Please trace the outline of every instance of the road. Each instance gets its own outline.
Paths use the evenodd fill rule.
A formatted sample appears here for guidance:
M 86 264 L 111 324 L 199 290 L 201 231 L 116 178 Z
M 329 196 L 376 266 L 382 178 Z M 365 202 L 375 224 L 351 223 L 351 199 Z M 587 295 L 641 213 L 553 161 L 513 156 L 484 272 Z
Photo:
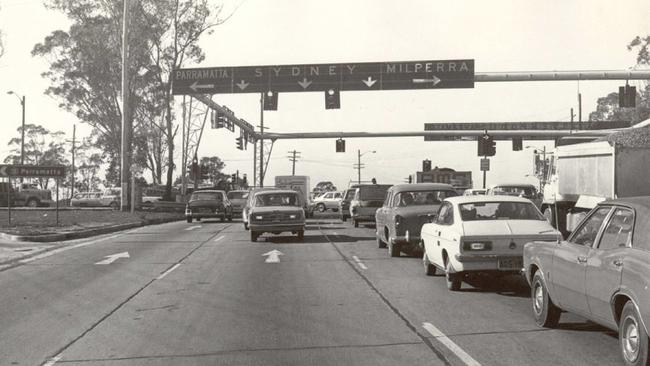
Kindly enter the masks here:
M 266 234 L 254 244 L 241 223 L 202 222 L 190 224 L 180 222 L 146 227 L 81 241 L 31 259 L 22 265 L 0 271 L 0 365 L 441 365 L 569 365 L 620 364 L 616 334 L 571 314 L 563 314 L 559 329 L 549 330 L 537 328 L 532 319 L 527 285 L 520 277 L 510 277 L 499 283 L 478 279 L 455 294 L 447 291 L 443 276 L 426 277 L 419 258 L 389 258 L 386 249 L 377 248 L 372 227 L 353 228 L 351 224 L 332 219 L 309 220 L 304 242 L 285 235 L 275 236 Z

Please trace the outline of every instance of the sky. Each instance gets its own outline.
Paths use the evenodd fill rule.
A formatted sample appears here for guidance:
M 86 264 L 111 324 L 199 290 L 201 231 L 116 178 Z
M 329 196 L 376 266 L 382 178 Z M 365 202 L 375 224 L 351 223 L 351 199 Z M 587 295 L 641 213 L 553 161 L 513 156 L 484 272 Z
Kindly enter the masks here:
M 474 59 L 476 72 L 607 70 L 624 70 L 635 66 L 635 55 L 625 47 L 636 35 L 650 35 L 650 5 L 647 0 L 614 2 L 595 0 L 573 1 L 423 1 L 332 0 L 327 2 L 304 0 L 226 0 L 228 10 L 237 9 L 229 20 L 199 42 L 206 54 L 205 62 L 191 67 L 242 66 L 284 64 Z M 473 89 L 341 92 L 341 109 L 325 110 L 323 92 L 279 94 L 278 111 L 265 111 L 264 124 L 272 132 L 422 131 L 425 123 L 466 122 L 569 121 L 571 108 L 578 109 L 577 93 L 582 93 L 584 121 L 595 108 L 597 99 L 617 90 L 623 81 L 476 83 Z M 291 163 L 287 157 L 290 150 L 300 151 L 295 174 L 310 176 L 313 185 L 320 181 L 333 181 L 341 190 L 358 177 L 354 167 L 358 151 L 362 152 L 362 181 L 375 177 L 379 183 L 398 183 L 421 168 L 423 159 L 432 159 L 432 165 L 472 172 L 475 188 L 483 184 L 475 142 L 425 142 L 422 137 L 346 139 L 346 153 L 335 153 L 335 139 L 279 140 L 274 144 L 265 182 L 272 185 L 273 176 L 291 174 Z M 68 28 L 68 22 L 61 14 L 43 7 L 41 0 L 0 0 L 0 28 L 5 35 L 6 53 L 0 60 L 0 155 L 8 154 L 7 143 L 20 123 L 20 105 L 15 95 L 6 95 L 5 90 L 13 90 L 27 99 L 27 122 L 66 132 L 71 139 L 72 125 L 76 123 L 78 136 L 86 135 L 91 131 L 71 114 L 60 109 L 57 101 L 43 94 L 49 83 L 39 76 L 48 66 L 46 60 L 29 55 L 33 46 L 54 30 Z M 518 181 L 537 184 L 537 179 L 532 176 L 533 149 L 553 149 L 553 141 L 524 141 L 525 151 L 513 152 L 509 141 L 499 141 L 487 177 L 487 184 Z M 234 132 L 205 128 L 198 156 L 218 156 L 226 162 L 225 173 L 240 172 L 252 177 L 252 144 L 245 152 L 236 149 Z M 253 125 L 259 125 L 259 94 L 218 94 L 212 100 L 229 108 Z

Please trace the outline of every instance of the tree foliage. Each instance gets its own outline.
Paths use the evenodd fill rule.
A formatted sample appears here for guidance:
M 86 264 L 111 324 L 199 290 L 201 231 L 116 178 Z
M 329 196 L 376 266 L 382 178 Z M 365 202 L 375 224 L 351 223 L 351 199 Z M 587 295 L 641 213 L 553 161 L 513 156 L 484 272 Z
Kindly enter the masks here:
M 213 156 L 211 157 L 202 157 L 200 161 L 200 166 L 207 166 L 209 179 L 211 184 L 216 185 L 220 180 L 225 180 L 228 176 L 222 172 L 225 167 L 225 163 L 217 156 Z

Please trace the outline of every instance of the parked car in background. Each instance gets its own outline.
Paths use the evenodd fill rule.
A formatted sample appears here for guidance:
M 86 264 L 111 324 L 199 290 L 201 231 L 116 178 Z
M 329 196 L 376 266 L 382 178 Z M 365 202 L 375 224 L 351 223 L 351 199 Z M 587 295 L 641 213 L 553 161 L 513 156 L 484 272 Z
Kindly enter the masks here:
M 491 185 L 488 189 L 486 193 L 488 195 L 503 195 L 521 197 L 526 198 L 530 200 L 539 208 L 541 206 L 543 195 L 539 193 L 537 189 L 534 185 L 530 184 L 510 183 L 503 183 Z
M 226 195 L 226 191 L 216 190 L 197 190 L 192 193 L 186 206 L 185 215 L 188 223 L 191 223 L 194 218 L 198 221 L 204 218 L 219 218 L 223 222 L 227 219 L 228 221 L 232 221 L 232 206 Z
M 259 188 L 251 188 L 248 192 L 248 196 L 245 204 L 242 210 L 242 221 L 244 225 L 244 229 L 247 230 L 249 229 L 249 225 L 250 209 L 254 202 L 254 197 L 257 192 L 272 190 L 277 190 L 277 188 L 271 187 L 265 187 Z
M 305 219 L 305 213 L 302 207 L 301 200 L 298 192 L 291 190 L 269 190 L 265 191 L 256 192 L 253 197 L 249 215 L 249 226 L 251 233 L 251 241 L 257 241 L 258 237 L 264 233 L 268 233 L 279 234 L 283 232 L 290 232 L 297 235 L 300 240 L 304 239 Z
M 70 206 L 75 207 L 96 207 L 100 206 L 100 201 L 102 193 L 100 192 L 79 192 L 74 194 L 70 201 Z
M 570 311 L 618 332 L 621 355 L 626 365 L 649 365 L 648 346 L 648 327 L 650 323 L 650 237 L 650 196 L 623 198 L 601 202 L 585 217 L 567 239 L 553 244 L 534 242 L 526 244 L 524 250 L 524 271 L 531 288 L 533 317 L 540 327 L 555 327 L 558 323 L 562 310 Z
M 227 196 L 231 203 L 233 208 L 233 215 L 241 215 L 246 204 L 249 192 L 246 190 L 232 190 L 227 193 Z
M 532 241 L 556 241 L 560 235 L 543 216 L 537 207 L 528 199 L 518 197 L 488 196 L 466 196 L 450 197 L 443 201 L 433 222 L 423 225 L 421 235 L 424 246 L 423 263 L 427 275 L 434 275 L 438 269 L 445 271 L 447 286 L 452 291 L 459 290 L 465 275 L 470 273 L 509 274 L 520 273 L 523 267 L 523 248 L 525 243 Z
M 467 196 L 478 195 L 485 195 L 487 190 L 486 189 L 482 189 L 477 188 L 473 189 L 466 189 L 463 193 L 463 195 Z
M 151 205 L 155 202 L 161 201 L 165 192 L 164 189 L 149 187 L 144 189 L 143 189 L 141 201 L 143 205 Z
M 99 200 L 100 206 L 106 207 L 110 207 L 117 210 L 120 206 L 121 198 L 121 188 L 117 187 L 115 188 L 108 188 L 103 191 Z
M 327 192 L 317 197 L 312 200 L 312 204 L 313 210 L 320 212 L 324 212 L 328 210 L 338 211 L 339 207 L 339 203 L 342 199 L 342 192 L 333 191 L 331 192 Z
M 351 217 L 349 207 L 350 209 L 350 202 L 354 197 L 356 190 L 357 185 L 352 185 L 349 189 L 345 190 L 342 195 L 342 199 L 339 202 L 339 207 L 340 219 L 344 222 Z
M 45 207 L 53 205 L 55 203 L 52 199 L 52 192 L 47 189 L 40 189 L 36 183 L 20 183 L 16 185 L 13 185 L 8 182 L 0 182 L 0 193 L 3 197 L 0 199 L 5 207 L 10 193 L 12 206 L 21 207 L 19 206 L 34 207 Z
M 354 225 L 354 227 L 359 227 L 360 222 L 375 222 L 375 213 L 378 208 L 381 207 L 384 201 L 388 190 L 392 185 L 386 184 L 364 184 L 358 186 L 355 190 L 355 194 L 350 203 L 350 215 Z
M 444 199 L 458 195 L 453 186 L 448 184 L 430 183 L 417 183 L 415 184 L 400 184 L 392 186 L 388 191 L 383 206 L 376 211 L 376 239 L 379 247 L 384 249 L 387 245 L 390 257 L 398 257 L 402 252 L 412 255 L 421 254 L 420 239 L 420 231 L 423 224 L 428 223 L 435 214 Z

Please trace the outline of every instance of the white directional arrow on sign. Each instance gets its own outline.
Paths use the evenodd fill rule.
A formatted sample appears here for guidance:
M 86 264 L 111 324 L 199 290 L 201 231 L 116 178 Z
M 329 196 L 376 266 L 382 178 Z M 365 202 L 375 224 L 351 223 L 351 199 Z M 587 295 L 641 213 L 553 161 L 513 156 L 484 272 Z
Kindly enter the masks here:
M 191 89 L 195 92 L 196 92 L 200 89 L 205 89 L 214 88 L 214 84 L 198 84 L 198 81 L 195 81 L 191 86 L 190 84 L 190 89 Z
M 434 78 L 428 79 L 412 79 L 412 81 L 414 84 L 433 83 L 433 85 L 437 85 L 441 80 L 435 76 L 432 77 Z
M 234 84 L 237 85 L 240 89 L 241 90 L 247 89 L 246 88 L 249 84 L 250 83 L 243 81 L 245 80 L 241 80 L 240 83 Z
M 106 256 L 106 259 L 95 263 L 95 264 L 100 265 L 105 265 L 113 263 L 115 261 L 120 258 L 130 258 L 130 256 L 128 252 L 121 252 L 123 253 L 119 253 L 111 255 Z
M 278 250 L 273 250 L 266 253 L 262 254 L 262 256 L 267 256 L 265 263 L 279 263 L 280 261 L 279 255 L 284 255 L 284 254 Z
M 6 170 L 7 170 L 8 167 L 6 166 L 1 166 L 0 169 L 0 176 L 7 176 L 9 175 Z
M 373 80 L 371 76 L 369 76 L 368 79 L 361 81 L 368 87 L 372 87 L 377 81 L 378 80 Z
M 298 81 L 298 84 L 303 87 L 304 90 L 312 84 L 312 81 L 309 81 L 305 78 L 304 77 L 302 81 Z

